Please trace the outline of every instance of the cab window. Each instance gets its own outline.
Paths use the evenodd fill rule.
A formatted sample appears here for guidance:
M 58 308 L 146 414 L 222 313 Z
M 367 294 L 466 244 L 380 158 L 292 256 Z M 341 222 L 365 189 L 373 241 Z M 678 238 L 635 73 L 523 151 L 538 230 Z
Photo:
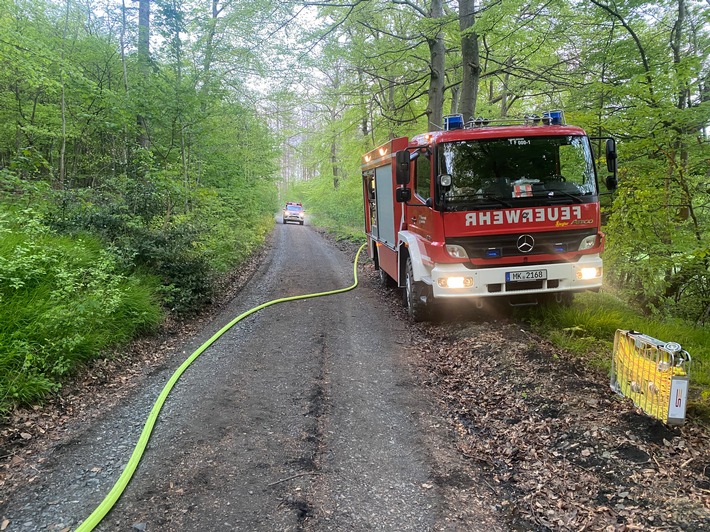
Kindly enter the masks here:
M 415 161 L 416 166 L 415 173 L 415 191 L 417 195 L 426 200 L 426 199 L 431 197 L 430 187 L 431 181 L 431 163 L 429 157 L 422 153 Z

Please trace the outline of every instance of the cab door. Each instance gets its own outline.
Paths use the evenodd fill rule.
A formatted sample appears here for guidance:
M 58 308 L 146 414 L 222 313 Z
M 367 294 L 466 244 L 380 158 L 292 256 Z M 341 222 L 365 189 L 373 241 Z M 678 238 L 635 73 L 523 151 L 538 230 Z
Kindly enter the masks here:
M 407 222 L 409 230 L 418 234 L 430 242 L 433 227 L 432 210 L 432 206 L 433 189 L 432 185 L 433 179 L 432 162 L 429 150 L 419 151 L 419 155 L 413 160 L 414 166 L 414 183 L 412 187 L 413 191 L 412 198 L 407 207 Z

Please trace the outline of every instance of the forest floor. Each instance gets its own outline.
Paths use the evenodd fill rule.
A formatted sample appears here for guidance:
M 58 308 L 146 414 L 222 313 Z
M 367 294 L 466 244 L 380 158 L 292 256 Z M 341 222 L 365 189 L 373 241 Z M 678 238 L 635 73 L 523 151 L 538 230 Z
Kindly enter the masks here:
M 483 470 L 487 486 L 499 501 L 497 509 L 507 515 L 512 528 L 523 530 L 710 530 L 710 427 L 690 416 L 683 427 L 670 427 L 640 412 L 630 401 L 611 392 L 609 375 L 586 366 L 583 360 L 560 349 L 531 331 L 530 327 L 492 309 L 454 313 L 437 323 L 411 325 L 420 339 L 412 353 L 421 374 L 421 380 L 440 403 L 454 432 L 453 445 Z
M 476 475 L 462 474 L 462 478 L 483 478 L 495 513 L 513 530 L 710 530 L 710 428 L 690 418 L 683 427 L 671 428 L 638 412 L 629 401 L 615 395 L 609 387 L 608 376 L 585 366 L 584 362 L 550 343 L 504 313 L 467 310 L 448 314 L 438 323 L 408 324 L 407 344 L 420 392 L 439 402 L 441 421 L 449 426 L 450 443 Z M 61 438 L 68 422 L 89 421 L 97 405 L 113 405 L 132 392 L 142 376 L 187 336 L 194 334 L 246 282 L 263 257 L 257 255 L 241 275 L 225 285 L 225 297 L 210 311 L 192 321 L 167 324 L 159 337 L 135 343 L 120 356 L 95 361 L 80 377 L 43 406 L 17 410 L 0 428 L 0 491 L 8 493 L 20 483 L 34 482 L 32 467 L 21 467 Z M 397 293 L 379 286 L 372 264 L 363 260 L 360 282 L 380 292 L 384 304 L 406 321 Z M 352 254 L 351 244 L 340 244 L 343 250 Z M 0 515 L 0 531 L 8 526 Z

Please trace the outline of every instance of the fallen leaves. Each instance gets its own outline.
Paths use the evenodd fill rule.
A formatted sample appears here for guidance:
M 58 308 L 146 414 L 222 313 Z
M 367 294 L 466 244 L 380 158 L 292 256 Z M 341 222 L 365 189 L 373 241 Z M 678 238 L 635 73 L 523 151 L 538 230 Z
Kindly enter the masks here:
M 456 445 L 465 456 L 474 458 L 484 471 L 496 492 L 508 502 L 500 509 L 518 528 L 568 530 L 645 530 L 658 528 L 710 530 L 710 435 L 707 429 L 691 422 L 675 430 L 634 411 L 633 406 L 610 392 L 607 376 L 585 370 L 579 362 L 514 324 L 483 320 L 460 323 L 430 324 L 417 327 L 417 351 L 427 382 L 447 413 L 456 435 Z

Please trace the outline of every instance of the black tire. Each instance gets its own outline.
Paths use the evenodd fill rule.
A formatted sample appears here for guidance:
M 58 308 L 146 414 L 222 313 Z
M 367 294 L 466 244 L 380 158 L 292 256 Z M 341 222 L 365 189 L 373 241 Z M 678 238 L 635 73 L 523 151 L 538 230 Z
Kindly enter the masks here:
M 379 277 L 379 282 L 381 287 L 390 289 L 396 287 L 396 283 L 393 278 L 388 275 L 381 267 L 378 271 Z
M 304 221 L 300 221 L 300 223 L 299 221 L 300 225 L 304 225 Z
M 286 220 L 284 219 L 282 219 L 282 224 L 286 224 Z
M 431 307 L 432 303 L 431 290 L 424 282 L 414 280 L 412 262 L 408 256 L 406 263 L 405 276 L 404 297 L 405 307 L 410 318 L 415 322 L 428 321 L 431 317 Z M 425 296 L 426 302 L 422 300 Z

